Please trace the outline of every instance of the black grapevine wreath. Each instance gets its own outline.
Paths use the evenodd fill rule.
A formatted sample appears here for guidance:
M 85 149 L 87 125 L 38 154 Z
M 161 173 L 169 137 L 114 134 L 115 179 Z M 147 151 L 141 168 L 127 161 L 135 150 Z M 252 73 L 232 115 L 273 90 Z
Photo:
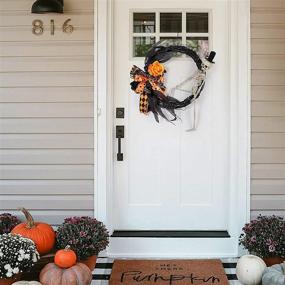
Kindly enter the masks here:
M 189 105 L 197 99 L 198 99 L 205 85 L 206 73 L 213 63 L 213 60 L 216 54 L 213 50 L 206 58 L 201 59 L 197 53 L 193 50 L 184 46 L 168 46 L 168 47 L 157 45 L 150 49 L 146 56 L 144 70 L 134 65 L 130 73 L 131 78 L 133 81 L 131 83 L 131 89 L 140 95 L 140 103 L 139 108 L 141 113 L 147 114 L 151 111 L 153 113 L 156 121 L 159 122 L 159 115 L 168 121 L 175 121 L 177 117 L 175 110 L 184 108 Z M 185 54 L 193 59 L 197 67 L 197 72 L 179 85 L 184 84 L 186 81 L 194 79 L 194 84 L 188 97 L 181 101 L 171 96 L 167 95 L 166 88 L 164 81 L 164 76 L 166 72 L 164 64 L 178 53 Z M 172 118 L 170 119 L 167 117 L 163 110 L 167 111 L 171 114 Z

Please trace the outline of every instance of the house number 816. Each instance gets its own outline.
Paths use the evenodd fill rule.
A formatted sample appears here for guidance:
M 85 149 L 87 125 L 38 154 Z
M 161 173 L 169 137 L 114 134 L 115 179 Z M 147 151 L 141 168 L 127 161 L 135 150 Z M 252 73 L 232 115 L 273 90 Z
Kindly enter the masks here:
M 32 31 L 34 35 L 42 35 L 44 32 L 44 24 L 42 20 L 37 19 L 32 22 L 32 27 L 33 25 Z M 74 27 L 68 23 L 72 20 L 70 19 L 68 19 L 63 23 L 62 30 L 65 33 L 69 33 L 69 34 L 73 32 L 74 31 Z M 55 27 L 54 20 L 51 20 L 50 23 L 50 28 L 51 26 L 50 32 L 51 30 L 51 35 L 54 35 Z

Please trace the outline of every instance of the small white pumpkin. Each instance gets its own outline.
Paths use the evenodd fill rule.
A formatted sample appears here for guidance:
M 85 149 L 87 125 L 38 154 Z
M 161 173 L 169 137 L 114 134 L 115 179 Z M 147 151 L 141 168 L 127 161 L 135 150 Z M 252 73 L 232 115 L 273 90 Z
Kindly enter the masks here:
M 265 285 L 285 285 L 285 263 L 281 264 L 279 264 L 269 267 L 264 271 L 262 279 L 262 284 Z
M 18 281 L 12 284 L 13 285 L 41 285 L 43 284 L 37 281 Z
M 262 259 L 256 256 L 252 255 L 243 255 L 239 260 L 237 264 L 236 272 L 238 279 L 242 284 L 249 285 L 257 285 L 261 283 L 263 273 L 266 268 L 266 264 L 265 263 Z

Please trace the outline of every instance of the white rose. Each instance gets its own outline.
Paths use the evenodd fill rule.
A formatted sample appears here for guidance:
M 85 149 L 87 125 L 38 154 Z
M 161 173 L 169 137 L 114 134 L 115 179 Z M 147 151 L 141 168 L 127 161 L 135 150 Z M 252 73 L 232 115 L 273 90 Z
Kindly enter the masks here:
M 18 258 L 18 261 L 22 261 L 23 259 L 22 255 L 21 257 L 20 255 Z
M 13 269 L 13 272 L 14 274 L 18 274 L 19 272 L 19 268 L 17 267 Z
M 24 257 L 26 259 L 30 259 L 30 254 L 25 254 Z
M 10 264 L 6 264 L 4 267 L 4 269 L 8 270 L 11 269 L 11 265 Z
M 10 271 L 6 273 L 7 278 L 8 277 L 12 277 L 13 273 L 12 275 L 12 271 L 11 273 Z

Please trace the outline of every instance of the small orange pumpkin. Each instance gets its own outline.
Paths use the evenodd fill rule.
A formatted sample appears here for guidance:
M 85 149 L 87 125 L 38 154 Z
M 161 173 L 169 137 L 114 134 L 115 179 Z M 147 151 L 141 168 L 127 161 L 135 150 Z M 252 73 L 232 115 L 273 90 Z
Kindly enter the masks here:
M 27 221 L 18 225 L 17 226 L 13 228 L 12 233 L 14 234 L 18 234 L 22 236 L 30 239 L 34 241 L 36 245 L 38 252 L 42 255 L 47 253 L 51 251 L 53 248 L 55 244 L 56 236 L 54 231 L 52 227 L 48 224 L 39 222 L 35 222 L 31 214 L 24 208 L 19 209 L 23 212 L 25 216 Z
M 53 263 L 48 263 L 42 270 L 40 274 L 40 282 L 44 285 L 90 285 L 92 280 L 92 274 L 90 270 L 85 264 L 79 263 L 67 269 L 63 269 L 58 267 L 57 265 Z
M 71 267 L 76 264 L 77 257 L 74 251 L 70 249 L 70 246 L 66 246 L 66 248 L 57 251 L 54 258 L 54 263 L 61 268 L 67 268 Z

